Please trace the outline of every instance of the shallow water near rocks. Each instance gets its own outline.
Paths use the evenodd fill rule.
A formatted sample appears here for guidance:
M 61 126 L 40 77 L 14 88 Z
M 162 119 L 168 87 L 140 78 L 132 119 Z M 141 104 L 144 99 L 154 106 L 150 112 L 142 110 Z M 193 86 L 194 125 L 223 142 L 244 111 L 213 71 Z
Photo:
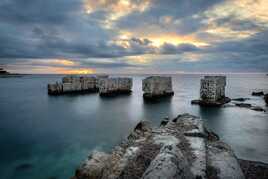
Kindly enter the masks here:
M 158 102 L 144 102 L 142 97 L 141 80 L 146 76 L 132 76 L 134 81 L 133 91 L 132 95 L 127 95 L 109 98 L 100 98 L 97 93 L 80 95 L 48 96 L 46 87 L 48 83 L 60 80 L 62 76 L 52 75 L 33 75 L 20 78 L 0 78 L 0 140 L 1 144 L 0 153 L 0 165 L 1 179 L 43 179 L 54 178 L 61 179 L 70 178 L 74 173 L 75 169 L 88 155 L 93 150 L 109 151 L 124 139 L 140 120 L 150 120 L 153 124 L 158 126 L 161 120 L 167 116 L 173 118 L 181 113 L 189 113 L 202 117 L 206 125 L 215 132 L 234 149 L 237 156 L 244 159 L 262 161 L 268 163 L 268 113 L 255 111 L 249 109 L 236 107 L 214 108 L 207 108 L 191 105 L 191 100 L 199 97 L 200 80 L 203 75 L 191 74 L 173 75 L 173 87 L 176 94 L 171 98 L 164 99 Z M 233 74 L 227 76 L 227 84 L 226 95 L 232 98 L 251 98 L 244 102 L 264 107 L 267 111 L 262 97 L 251 96 L 251 92 L 255 90 L 263 90 L 268 92 L 268 77 L 263 74 Z

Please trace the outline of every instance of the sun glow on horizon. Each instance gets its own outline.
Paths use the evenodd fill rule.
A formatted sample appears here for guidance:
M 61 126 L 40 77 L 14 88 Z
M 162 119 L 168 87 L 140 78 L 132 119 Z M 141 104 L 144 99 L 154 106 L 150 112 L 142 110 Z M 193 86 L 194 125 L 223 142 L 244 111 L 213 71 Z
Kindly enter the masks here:
M 56 73 L 63 74 L 78 74 L 83 75 L 92 74 L 96 73 L 96 70 L 95 69 L 87 68 L 72 69 L 68 69 L 62 68 L 60 69 L 56 69 Z

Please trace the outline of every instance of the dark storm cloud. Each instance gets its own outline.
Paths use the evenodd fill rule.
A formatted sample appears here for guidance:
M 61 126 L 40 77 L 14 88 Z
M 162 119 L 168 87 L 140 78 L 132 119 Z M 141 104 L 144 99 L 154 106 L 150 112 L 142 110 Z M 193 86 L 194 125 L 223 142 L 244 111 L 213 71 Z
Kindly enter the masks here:
M 225 2 L 224 0 L 157 0 L 151 1 L 149 7 L 142 11 L 138 9 L 125 13 L 117 19 L 111 18 L 111 8 L 107 7 L 112 3 L 118 3 L 118 1 L 106 1 L 107 9 L 100 8 L 87 14 L 84 8 L 84 0 L 0 0 L 0 64 L 11 64 L 28 61 L 30 65 L 52 66 L 56 67 L 63 64 L 39 63 L 38 60 L 61 59 L 70 59 L 77 62 L 73 67 L 114 68 L 138 67 L 147 68 L 141 64 L 134 65 L 123 60 L 130 56 L 140 56 L 148 54 L 161 55 L 174 55 L 174 58 L 163 58 L 164 60 L 150 60 L 147 66 L 157 67 L 165 69 L 176 69 L 201 70 L 217 68 L 234 70 L 251 69 L 258 71 L 267 71 L 268 67 L 268 32 L 266 20 L 256 20 L 259 16 L 252 18 L 244 18 L 233 12 L 222 17 L 220 12 L 216 18 L 209 13 L 204 13 Z M 156 38 L 164 34 L 175 34 L 178 40 L 178 44 L 167 41 L 155 43 L 153 38 L 148 37 L 153 34 Z M 235 34 L 228 38 L 219 36 L 217 28 L 225 28 L 227 35 L 234 33 L 245 32 L 251 33 L 245 38 L 236 38 Z M 198 38 L 191 41 L 183 41 L 178 38 L 189 35 Z M 123 31 L 128 32 L 132 35 L 125 38 L 119 38 Z M 210 46 L 199 46 L 195 42 L 205 42 Z M 211 34 L 206 31 L 213 29 L 217 33 Z M 140 0 L 135 2 L 140 5 Z
M 260 72 L 267 72 L 268 68 L 268 30 L 256 34 L 249 38 L 241 40 L 235 40 L 225 41 L 220 43 L 214 44 L 214 46 L 202 49 L 202 51 L 197 51 L 201 56 L 200 60 L 194 62 L 188 61 L 180 62 L 180 60 L 176 60 L 179 62 L 178 66 L 188 69 L 195 70 L 199 69 L 204 71 L 208 69 L 215 70 L 220 70 L 232 72 L 239 71 L 237 72 L 242 72 L 246 69 L 253 72 L 259 71 Z
M 196 1 L 188 0 L 168 0 L 164 1 L 160 0 L 156 0 L 148 10 L 143 13 L 135 12 L 132 13 L 127 16 L 123 17 L 121 20 L 116 23 L 119 28 L 133 29 L 132 28 L 142 27 L 146 28 L 147 26 L 154 25 L 161 26 L 167 29 L 171 29 L 183 34 L 191 33 L 196 31 L 203 26 L 202 22 L 202 18 L 194 18 L 193 15 L 197 14 L 210 8 L 215 5 L 224 1 L 225 0 L 200 0 Z M 181 24 L 179 26 L 175 24 L 161 24 L 161 18 L 166 16 L 170 16 L 175 20 L 180 21 Z
M 71 17 L 73 15 L 79 11 L 81 4 L 79 1 L 75 0 L 45 0 L 47 1 L 39 0 L 2 0 L 0 3 L 0 18 L 1 22 L 6 22 L 20 25 L 45 24 L 56 24 L 63 23 L 69 20 Z
M 156 51 L 149 46 L 150 40 L 146 39 L 141 42 L 139 38 L 133 38 L 130 42 L 130 48 L 126 49 L 119 45 L 107 43 L 107 41 L 112 39 L 116 33 L 111 30 L 107 30 L 100 26 L 103 21 L 106 17 L 106 12 L 102 11 L 97 11 L 88 16 L 83 13 L 83 1 L 77 0 L 44 0 L 4 0 L 0 2 L 0 38 L 1 42 L 0 47 L 0 58 L 48 58 L 67 57 L 71 58 L 78 57 L 98 57 L 102 58 L 119 57 L 149 53 L 153 53 Z M 183 1 L 171 1 L 167 2 L 159 1 L 154 2 L 149 10 L 141 14 L 144 18 L 136 22 L 148 21 L 145 17 L 154 18 L 159 22 L 157 18 L 168 13 L 175 17 L 182 17 L 187 16 L 205 9 L 220 1 L 206 1 L 202 0 L 195 3 L 185 0 Z M 164 50 L 164 53 L 176 53 L 176 50 Z M 130 15 L 128 22 L 135 22 Z M 180 7 L 179 9 L 170 7 Z M 164 46 L 162 49 L 168 48 Z

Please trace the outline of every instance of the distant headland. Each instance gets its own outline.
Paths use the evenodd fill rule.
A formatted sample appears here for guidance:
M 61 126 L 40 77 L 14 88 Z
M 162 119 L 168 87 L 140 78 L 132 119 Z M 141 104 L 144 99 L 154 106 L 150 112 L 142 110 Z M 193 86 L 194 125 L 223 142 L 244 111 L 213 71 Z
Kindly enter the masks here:
M 11 73 L 7 71 L 0 67 L 0 78 L 16 77 L 20 77 L 25 76 L 23 74 Z

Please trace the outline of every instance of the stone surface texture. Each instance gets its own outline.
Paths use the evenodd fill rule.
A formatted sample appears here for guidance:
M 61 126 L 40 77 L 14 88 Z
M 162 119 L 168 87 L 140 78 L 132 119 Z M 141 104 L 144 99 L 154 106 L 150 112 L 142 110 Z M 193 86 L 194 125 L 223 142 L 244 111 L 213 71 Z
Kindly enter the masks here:
M 48 84 L 48 94 L 54 95 L 58 95 L 67 93 L 84 92 L 94 92 L 98 91 L 98 78 L 95 76 L 66 76 L 62 78 L 62 82 L 60 83 L 56 82 L 55 84 Z
M 151 98 L 165 96 L 170 96 L 174 94 L 172 87 L 172 79 L 171 77 L 161 76 L 151 76 L 142 80 L 142 89 L 144 93 L 143 96 L 146 97 Z
M 132 79 L 130 78 L 103 78 L 99 80 L 99 91 L 100 95 L 107 95 L 121 93 L 130 93 L 132 88 Z
M 198 100 L 192 100 L 192 104 L 197 104 L 206 106 L 218 106 L 222 105 L 231 101 L 231 99 L 225 96 L 226 78 L 226 76 L 205 76 L 202 80 L 201 78 L 200 87 L 200 99 Z
M 226 81 L 226 77 L 224 76 L 205 76 L 202 80 L 201 78 L 200 89 L 200 96 L 201 100 L 210 101 L 212 102 L 220 100 L 225 97 L 225 91 Z
M 268 94 L 265 94 L 264 97 L 264 99 L 266 103 L 267 106 L 268 104 Z
M 182 114 L 172 120 L 165 119 L 166 122 L 159 127 L 153 129 L 147 121 L 141 121 L 126 139 L 120 145 L 115 147 L 111 154 L 101 153 L 93 153 L 77 170 L 73 179 L 124 179 L 128 178 L 133 179 L 153 179 L 157 178 L 166 179 L 209 179 L 213 178 L 224 179 L 243 179 L 244 175 L 241 169 L 236 157 L 230 147 L 226 144 L 220 141 L 217 135 L 207 130 L 203 125 L 203 121 L 198 117 L 187 114 Z

